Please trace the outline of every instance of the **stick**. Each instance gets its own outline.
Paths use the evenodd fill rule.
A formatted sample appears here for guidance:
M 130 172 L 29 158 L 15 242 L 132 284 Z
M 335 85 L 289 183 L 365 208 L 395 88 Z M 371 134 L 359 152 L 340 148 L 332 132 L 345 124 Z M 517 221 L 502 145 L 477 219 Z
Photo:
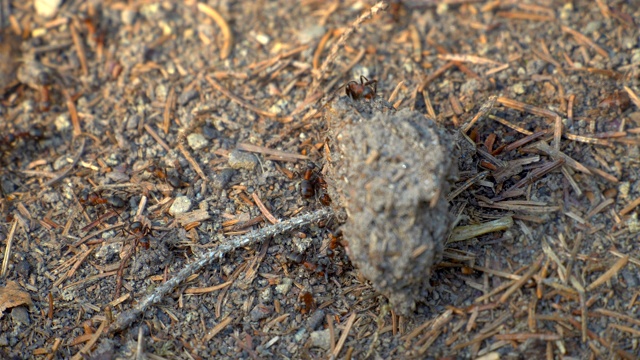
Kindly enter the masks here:
M 278 223 L 274 225 L 257 230 L 252 231 L 242 236 L 235 237 L 211 250 L 192 263 L 188 265 L 181 270 L 170 279 L 160 286 L 151 294 L 139 302 L 135 308 L 121 313 L 114 323 L 109 327 L 109 332 L 115 332 L 123 330 L 136 320 L 138 316 L 151 306 L 159 302 L 171 291 L 191 275 L 238 248 L 252 245 L 260 243 L 273 236 L 295 230 L 307 225 L 331 218 L 335 213 L 329 208 L 323 208 L 323 209 L 292 218 Z

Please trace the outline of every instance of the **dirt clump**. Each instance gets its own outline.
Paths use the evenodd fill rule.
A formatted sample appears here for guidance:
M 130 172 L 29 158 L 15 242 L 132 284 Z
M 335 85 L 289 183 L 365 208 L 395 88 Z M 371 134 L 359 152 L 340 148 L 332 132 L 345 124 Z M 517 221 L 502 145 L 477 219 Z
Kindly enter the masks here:
M 434 121 L 417 112 L 406 109 L 397 111 L 382 99 L 354 101 L 344 97 L 332 103 L 326 115 L 331 129 L 330 142 L 332 146 L 331 160 L 325 168 L 329 191 L 337 206 L 346 208 L 348 218 L 342 228 L 351 260 L 378 291 L 388 297 L 396 311 L 406 315 L 414 310 L 416 302 L 428 295 L 431 267 L 440 260 L 451 220 L 445 195 L 449 188 L 449 180 L 456 167 L 451 155 L 453 151 L 451 137 L 437 126 Z

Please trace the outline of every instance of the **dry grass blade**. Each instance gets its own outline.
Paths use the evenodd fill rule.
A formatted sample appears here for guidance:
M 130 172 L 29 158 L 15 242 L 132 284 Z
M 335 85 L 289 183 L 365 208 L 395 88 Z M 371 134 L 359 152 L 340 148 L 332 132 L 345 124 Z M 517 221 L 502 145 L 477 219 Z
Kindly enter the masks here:
M 2 270 L 0 274 L 0 277 L 4 277 L 7 275 L 7 271 L 12 248 L 13 241 L 17 227 L 18 219 L 14 218 L 7 240 L 7 241 L 3 255 Z
M 628 86 L 624 86 L 624 90 L 626 91 L 629 96 L 630 100 L 635 104 L 638 109 L 640 109 L 640 99 L 636 93 L 630 88 Z
M 586 290 L 591 291 L 600 286 L 618 273 L 621 269 L 625 267 L 629 260 L 629 255 L 625 255 L 625 256 L 621 258 L 609 269 L 603 274 L 587 286 Z
M 354 312 L 349 318 L 346 323 L 339 340 L 338 341 L 332 354 L 334 358 L 338 356 L 348 336 L 352 326 L 355 321 L 356 317 L 356 313 Z
M 506 107 L 521 111 L 530 113 L 536 115 L 546 117 L 550 119 L 554 119 L 558 116 L 555 112 L 532 105 L 527 104 L 519 101 L 503 97 L 498 97 L 497 102 L 501 104 Z
M 208 342 L 230 324 L 233 319 L 229 316 L 227 316 L 222 320 L 207 333 L 203 339 L 202 343 L 206 343 Z
M 518 280 L 510 287 L 506 290 L 504 294 L 500 297 L 499 302 L 502 303 L 506 302 L 511 295 L 520 288 L 528 281 L 532 278 L 535 273 L 540 269 L 544 256 L 540 255 L 536 261 L 528 271 Z
M 258 108 L 253 105 L 248 103 L 238 96 L 234 94 L 230 91 L 224 87 L 211 77 L 208 75 L 204 77 L 210 85 L 236 103 L 245 108 L 265 117 L 274 119 L 280 122 L 285 123 L 291 122 L 293 119 L 290 117 L 282 117 L 276 114 L 265 111 Z
M 437 57 L 442 60 L 476 64 L 487 64 L 499 66 L 503 66 L 504 64 L 493 60 L 473 55 L 455 54 L 441 54 Z
M 609 60 L 609 55 L 606 50 L 605 50 L 587 37 L 579 32 L 572 29 L 566 26 L 562 26 L 562 31 L 571 35 L 575 38 L 577 42 L 587 45 L 591 47 L 599 54 L 605 58 Z
M 234 39 L 233 34 L 226 20 L 214 9 L 208 5 L 201 2 L 197 2 L 198 10 L 202 12 L 214 20 L 220 28 L 223 36 L 223 44 L 220 53 L 220 57 L 222 61 L 228 58 L 232 50 L 234 43 Z
M 239 143 L 236 147 L 237 149 L 249 152 L 258 153 L 262 154 L 269 155 L 280 158 L 284 160 L 294 160 L 292 161 L 301 160 L 307 160 L 309 156 L 293 153 L 287 152 L 247 143 Z
M 513 220 L 511 216 L 507 216 L 502 218 L 487 222 L 482 224 L 462 226 L 454 228 L 447 242 L 450 243 L 462 241 L 474 238 L 491 232 L 502 231 L 508 229 L 513 226 Z
M 101 336 L 105 329 L 107 324 L 106 320 L 101 323 L 101 324 L 95 333 L 91 338 L 91 340 L 87 342 L 79 352 L 70 359 L 74 360 L 78 360 L 85 359 L 87 354 L 89 354 L 90 349 L 92 348 L 100 336 Z
M 620 210 L 619 214 L 620 216 L 624 216 L 632 211 L 637 207 L 640 205 L 640 197 L 627 204 L 622 210 Z
M 266 219 L 273 224 L 275 224 L 279 222 L 279 220 L 272 215 L 260 199 L 258 194 L 256 192 L 252 193 L 252 197 L 258 207 Z

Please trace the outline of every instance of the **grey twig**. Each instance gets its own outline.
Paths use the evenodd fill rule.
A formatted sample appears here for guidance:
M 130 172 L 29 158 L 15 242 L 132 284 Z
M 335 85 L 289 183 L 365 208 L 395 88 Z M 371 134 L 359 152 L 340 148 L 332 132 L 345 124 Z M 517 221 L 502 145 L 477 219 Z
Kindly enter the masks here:
M 160 286 L 151 294 L 139 302 L 135 308 L 121 313 L 114 323 L 110 327 L 109 332 L 121 331 L 138 318 L 138 316 L 148 308 L 162 300 L 165 296 L 192 274 L 238 248 L 260 243 L 275 235 L 286 233 L 323 220 L 327 220 L 334 216 L 334 212 L 329 208 L 324 208 L 314 212 L 301 215 L 258 230 L 252 231 L 242 236 L 235 237 L 211 250 L 192 263 L 185 267 L 166 282 Z

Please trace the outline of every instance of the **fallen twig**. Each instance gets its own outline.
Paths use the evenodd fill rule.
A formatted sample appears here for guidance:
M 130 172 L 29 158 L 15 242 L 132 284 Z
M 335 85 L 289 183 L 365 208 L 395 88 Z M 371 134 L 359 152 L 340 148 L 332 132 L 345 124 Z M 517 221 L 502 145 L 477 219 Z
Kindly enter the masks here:
M 274 225 L 250 232 L 242 236 L 233 238 L 209 251 L 198 259 L 185 267 L 145 298 L 140 301 L 136 307 L 130 310 L 123 312 L 109 328 L 110 332 L 121 331 L 138 318 L 138 316 L 151 306 L 159 302 L 171 291 L 191 275 L 208 265 L 221 258 L 226 254 L 233 251 L 238 248 L 258 244 L 275 235 L 284 233 L 298 229 L 309 224 L 317 222 L 331 218 L 335 213 L 329 208 L 323 208 L 323 209 L 292 218 L 278 223 Z

